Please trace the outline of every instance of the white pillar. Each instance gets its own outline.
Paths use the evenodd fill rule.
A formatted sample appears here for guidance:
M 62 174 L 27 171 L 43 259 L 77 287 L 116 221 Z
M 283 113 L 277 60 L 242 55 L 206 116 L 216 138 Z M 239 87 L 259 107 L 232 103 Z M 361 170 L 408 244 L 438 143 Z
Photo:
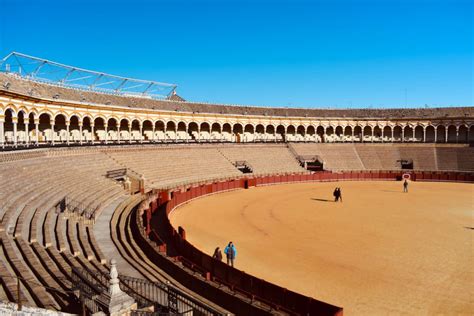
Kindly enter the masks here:
M 374 140 L 374 132 L 375 128 L 373 126 L 371 129 L 372 133 L 371 141 L 373 144 Z
M 402 127 L 402 142 L 404 142 L 405 141 L 404 136 L 405 136 L 404 133 L 405 127 Z
M 12 122 L 13 124 L 13 144 L 16 149 L 17 145 L 17 118 L 13 118 Z
M 91 144 L 94 144 L 95 140 L 95 135 L 94 126 L 95 128 L 94 124 L 91 124 Z
M 105 134 L 105 144 L 108 144 L 108 124 L 106 123 L 104 124 Z
M 66 138 L 66 142 L 69 147 L 70 143 L 70 122 L 68 121 L 66 121 L 66 133 L 67 131 Z
M 52 146 L 56 145 L 55 144 L 55 127 L 54 122 L 52 125 L 51 123 L 52 138 Z
M 438 140 L 437 133 L 437 125 L 434 129 L 435 137 L 434 136 L 434 141 L 436 144 Z
M 26 136 L 25 140 L 27 148 L 29 145 L 29 118 L 27 118 L 27 120 L 25 124 L 25 132 Z
M 120 123 L 117 123 L 116 127 L 117 129 L 117 139 L 119 145 L 120 143 Z
M 36 141 L 36 146 L 39 146 L 39 135 L 40 131 L 39 126 L 39 119 L 37 120 L 35 120 L 35 126 L 36 136 L 35 143 Z
M 80 143 L 81 146 L 83 143 L 83 126 L 81 121 L 79 124 L 80 139 L 79 137 Z
M 174 130 L 175 134 L 175 140 L 174 140 L 176 144 L 178 139 L 177 131 L 177 127 L 175 127 L 175 132 Z
M 423 142 L 426 143 L 426 126 L 424 126 L 423 129 Z
M 459 126 L 456 126 L 456 143 L 459 143 Z
M 448 141 L 448 126 L 445 126 L 445 143 L 449 142 Z
M 154 143 L 155 141 L 155 126 L 153 123 L 152 130 L 152 135 L 151 142 Z
M 130 123 L 129 128 L 129 142 L 131 145 L 132 141 L 132 126 Z
M 353 144 L 354 142 L 354 138 L 355 134 L 354 136 L 355 130 L 355 128 L 353 127 L 351 127 L 352 139 L 351 138 Z
M 141 122 L 139 126 L 140 136 L 140 143 L 143 143 L 143 137 L 144 139 L 143 134 L 143 126 Z
M 415 142 L 415 131 L 416 127 L 414 128 L 412 128 L 412 142 Z
M 393 144 L 394 140 L 394 127 L 391 127 L 391 141 Z

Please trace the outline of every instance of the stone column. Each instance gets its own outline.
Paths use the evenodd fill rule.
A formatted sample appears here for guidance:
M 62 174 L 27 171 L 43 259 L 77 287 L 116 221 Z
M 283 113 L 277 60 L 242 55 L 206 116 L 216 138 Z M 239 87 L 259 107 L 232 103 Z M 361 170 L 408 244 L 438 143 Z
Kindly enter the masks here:
M 17 120 L 19 119 L 15 118 L 12 118 L 13 128 L 13 144 L 16 149 L 17 146 Z
M 66 121 L 66 133 L 67 131 L 66 138 L 66 142 L 69 147 L 70 143 L 70 121 Z
M 448 141 L 448 127 L 450 126 L 445 126 L 445 143 L 449 142 Z
M 143 143 L 143 137 L 144 139 L 143 134 L 143 124 L 141 123 L 139 124 L 140 138 L 140 143 Z
M 414 128 L 412 128 L 412 142 L 413 142 L 417 141 L 415 139 L 415 131 L 416 127 Z
M 437 125 L 434 129 L 435 136 L 434 141 L 436 144 L 438 140 L 437 133 Z
M 131 145 L 132 141 L 132 124 L 129 124 L 129 142 Z
M 456 143 L 459 143 L 459 126 L 456 126 Z
M 402 143 L 405 141 L 404 137 L 404 133 L 405 127 L 402 127 Z
M 26 146 L 29 147 L 29 117 L 27 117 L 27 120 L 25 124 L 25 134 L 26 134 L 25 138 Z
M 423 142 L 426 143 L 426 126 L 424 126 L 423 129 Z
M 355 134 L 354 136 L 355 131 L 355 127 L 351 127 L 352 135 L 351 142 L 354 143 L 354 138 Z
M 79 141 L 80 139 L 80 145 L 84 144 L 83 143 L 83 123 L 81 122 L 79 122 L 79 128 L 80 136 Z
M 154 143 L 155 141 L 155 124 L 153 124 L 152 127 L 152 135 L 151 142 Z
M 175 127 L 175 141 L 174 139 L 175 143 L 177 143 L 178 138 L 177 131 L 177 127 Z
M 394 127 L 391 127 L 391 143 L 395 142 L 394 141 Z
M 89 126 L 91 126 L 91 144 L 93 145 L 95 141 L 95 133 L 94 129 L 95 125 L 93 123 Z
M 374 129 L 376 128 L 372 127 L 371 128 L 371 136 L 372 134 L 371 139 L 372 144 L 374 141 Z
M 125 315 L 130 315 L 131 311 L 137 309 L 137 304 L 134 299 L 120 289 L 120 281 L 118 277 L 119 276 L 117 271 L 115 259 L 112 259 L 111 262 L 109 288 L 107 293 L 102 293 L 97 299 L 103 304 L 100 304 L 107 307 L 105 313 L 112 316 Z
M 118 121 L 116 125 L 117 133 L 117 141 L 119 145 L 120 143 L 120 124 Z
M 39 126 L 39 119 L 35 119 L 35 129 L 36 133 L 35 131 L 36 136 L 35 143 L 36 141 L 36 146 L 39 146 L 39 135 L 40 131 Z
M 108 144 L 108 123 L 106 122 L 104 123 L 105 135 L 105 144 Z
M 51 143 L 53 147 L 55 144 L 55 127 L 54 120 L 52 124 L 49 125 L 51 125 L 52 137 L 52 143 Z

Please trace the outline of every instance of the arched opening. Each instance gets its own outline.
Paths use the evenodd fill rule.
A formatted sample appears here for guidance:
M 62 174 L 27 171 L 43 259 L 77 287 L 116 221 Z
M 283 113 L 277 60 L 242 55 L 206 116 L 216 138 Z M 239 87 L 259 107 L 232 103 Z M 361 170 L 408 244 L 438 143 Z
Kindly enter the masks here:
M 358 142 L 362 142 L 363 137 L 362 132 L 362 127 L 358 125 L 354 127 L 354 141 Z
M 54 140 L 56 142 L 66 143 L 68 135 L 67 130 L 66 123 L 66 119 L 65 115 L 61 114 L 57 114 L 55 118 L 54 123 L 54 130 L 53 134 Z
M 407 125 L 404 129 L 404 141 L 406 142 L 413 141 L 413 128 L 411 126 Z
M 385 126 L 383 129 L 383 141 L 389 142 L 393 141 L 392 136 L 392 130 L 390 126 Z
M 474 141 L 474 125 L 471 125 L 469 129 L 469 134 L 468 139 L 469 143 L 473 143 Z
M 250 124 L 246 124 L 244 128 L 244 132 L 243 139 L 244 142 L 253 142 L 254 140 L 254 126 Z
M 82 118 L 82 126 L 83 124 L 82 130 L 83 142 L 91 142 L 92 140 L 92 121 L 90 117 L 86 116 Z
M 199 128 L 197 123 L 195 122 L 190 122 L 188 126 L 188 134 L 190 139 L 196 141 L 200 140 L 199 139 Z
M 154 125 L 155 125 L 155 130 L 154 135 L 156 143 L 157 141 L 161 142 L 165 141 L 166 138 L 165 133 L 165 123 L 162 121 L 156 121 Z M 196 131 L 197 129 L 197 124 L 196 126 Z
M 336 142 L 340 142 L 343 141 L 343 130 L 342 126 L 336 126 L 335 131 L 335 137 L 336 135 L 335 140 Z
M 28 139 L 30 143 L 36 143 L 38 132 L 36 129 L 35 120 L 35 115 L 34 113 L 30 113 L 28 116 L 27 123 L 28 131 L 27 129 Z
M 349 142 L 353 141 L 352 136 L 352 127 L 350 126 L 346 126 L 344 129 L 344 135 L 343 140 L 345 141 L 349 141 Z
M 243 129 L 242 125 L 237 123 L 233 125 L 233 141 L 237 142 L 241 142 L 242 141 L 241 138 L 243 133 Z
M 110 142 L 118 142 L 118 121 L 114 118 L 109 118 L 107 122 L 107 141 Z
M 232 128 L 230 124 L 228 123 L 224 123 L 222 127 L 222 141 L 229 142 L 233 141 L 232 140 Z
M 363 141 L 369 142 L 372 141 L 372 128 L 369 126 L 365 126 L 363 130 Z
M 296 141 L 296 130 L 295 126 L 291 125 L 290 124 L 287 128 L 286 137 L 286 141 Z
M 76 143 L 76 142 L 79 143 L 81 139 L 80 135 L 81 135 L 80 131 L 79 122 L 79 117 L 76 115 L 72 115 L 69 119 L 69 142 Z
M 264 142 L 266 140 L 265 135 L 265 127 L 263 125 L 259 124 L 258 124 L 255 129 L 255 136 L 254 140 L 260 142 Z
M 186 123 L 181 121 L 181 122 L 178 123 L 177 130 L 177 137 L 178 141 L 184 142 L 188 142 L 189 138 L 189 136 L 187 132 L 187 128 Z
M 218 142 L 220 141 L 222 137 L 221 128 L 220 124 L 218 123 L 213 123 L 211 126 L 211 141 Z
M 459 125 L 458 136 L 458 143 L 467 143 L 468 141 L 468 137 L 469 137 L 468 133 L 468 129 L 465 125 L 461 125 L 460 127 Z
M 148 142 L 152 142 L 153 140 L 153 124 L 150 120 L 146 120 L 143 122 L 142 133 L 142 137 L 144 141 Z
M 283 125 L 278 125 L 276 131 L 276 135 L 277 141 L 285 142 L 286 141 L 286 137 L 285 128 Z
M 313 142 L 316 141 L 316 130 L 314 126 L 311 125 L 307 127 L 305 138 L 305 141 Z
M 316 130 L 317 138 L 317 142 L 325 142 L 325 138 L 324 136 L 325 134 L 325 130 L 323 126 L 318 126 Z
M 47 113 L 42 113 L 39 118 L 39 131 L 40 129 L 39 137 L 39 142 L 44 143 L 51 143 L 52 141 L 52 137 L 51 118 L 49 114 Z
M 130 130 L 129 121 L 126 119 L 122 119 L 121 121 L 120 119 L 119 136 L 120 141 L 126 141 L 124 142 L 131 141 L 131 137 Z
M 200 128 L 200 137 L 201 141 L 206 141 L 206 142 L 210 141 L 210 127 L 209 123 L 205 122 L 202 122 Z
M 105 137 L 106 131 L 105 133 L 104 119 L 101 117 L 97 117 L 94 121 L 94 131 L 93 140 L 96 141 L 103 142 L 105 141 Z
M 430 125 L 426 127 L 426 137 L 425 142 L 435 142 L 435 128 L 432 126 Z
M 393 128 L 393 138 L 392 142 L 401 142 L 402 140 L 402 127 L 398 125 Z
M 446 141 L 446 127 L 443 125 L 439 125 L 437 128 L 437 142 L 440 143 L 445 143 Z
M 18 113 L 17 118 L 17 144 L 26 144 L 27 137 L 25 129 L 25 119 L 26 115 L 24 111 L 20 110 Z
M 300 125 L 297 127 L 296 134 L 296 138 L 295 140 L 299 142 L 303 142 L 305 139 L 306 130 L 304 126 Z
M 141 141 L 142 140 L 142 136 L 140 130 L 141 125 L 139 120 L 138 119 L 134 119 L 131 124 L 131 140 L 137 142 Z
M 418 142 L 423 142 L 424 140 L 424 130 L 422 126 L 418 125 L 415 128 L 415 141 Z
M 379 126 L 375 126 L 373 130 L 374 138 L 373 140 L 377 142 L 381 141 L 382 139 L 382 130 Z
M 166 125 L 166 138 L 168 141 L 175 142 L 177 139 L 176 131 L 177 127 L 174 121 L 168 121 Z
M 457 134 L 456 130 L 456 126 L 452 125 L 449 125 L 448 130 L 448 142 L 451 143 L 456 143 L 457 138 L 456 135 Z
M 8 144 L 13 144 L 14 142 L 14 133 L 13 118 L 14 114 L 13 110 L 9 109 L 6 109 L 5 113 L 4 130 L 5 143 Z

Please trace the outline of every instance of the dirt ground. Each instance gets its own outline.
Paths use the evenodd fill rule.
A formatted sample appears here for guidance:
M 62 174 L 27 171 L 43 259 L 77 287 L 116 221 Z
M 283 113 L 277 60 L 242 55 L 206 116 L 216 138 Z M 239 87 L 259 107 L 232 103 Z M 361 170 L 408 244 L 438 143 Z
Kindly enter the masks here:
M 402 193 L 402 182 L 339 182 L 278 185 L 224 193 L 198 199 L 174 211 L 170 216 L 173 226 L 184 226 L 189 242 L 211 255 L 217 245 L 224 248 L 228 241 L 233 241 L 237 249 L 236 267 L 256 276 L 320 300 L 343 307 L 346 315 L 474 315 L 474 185 L 457 183 L 409 183 L 409 193 Z M 337 185 L 342 189 L 343 203 L 333 203 L 332 192 Z

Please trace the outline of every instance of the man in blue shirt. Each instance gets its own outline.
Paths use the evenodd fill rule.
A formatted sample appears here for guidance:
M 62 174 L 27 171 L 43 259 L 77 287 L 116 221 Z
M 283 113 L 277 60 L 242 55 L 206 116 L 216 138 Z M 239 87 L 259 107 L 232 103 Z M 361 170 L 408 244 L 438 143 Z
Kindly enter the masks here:
M 234 260 L 236 257 L 237 252 L 235 247 L 231 241 L 225 249 L 224 252 L 226 254 L 227 260 L 227 264 L 231 265 L 233 268 L 234 264 Z

